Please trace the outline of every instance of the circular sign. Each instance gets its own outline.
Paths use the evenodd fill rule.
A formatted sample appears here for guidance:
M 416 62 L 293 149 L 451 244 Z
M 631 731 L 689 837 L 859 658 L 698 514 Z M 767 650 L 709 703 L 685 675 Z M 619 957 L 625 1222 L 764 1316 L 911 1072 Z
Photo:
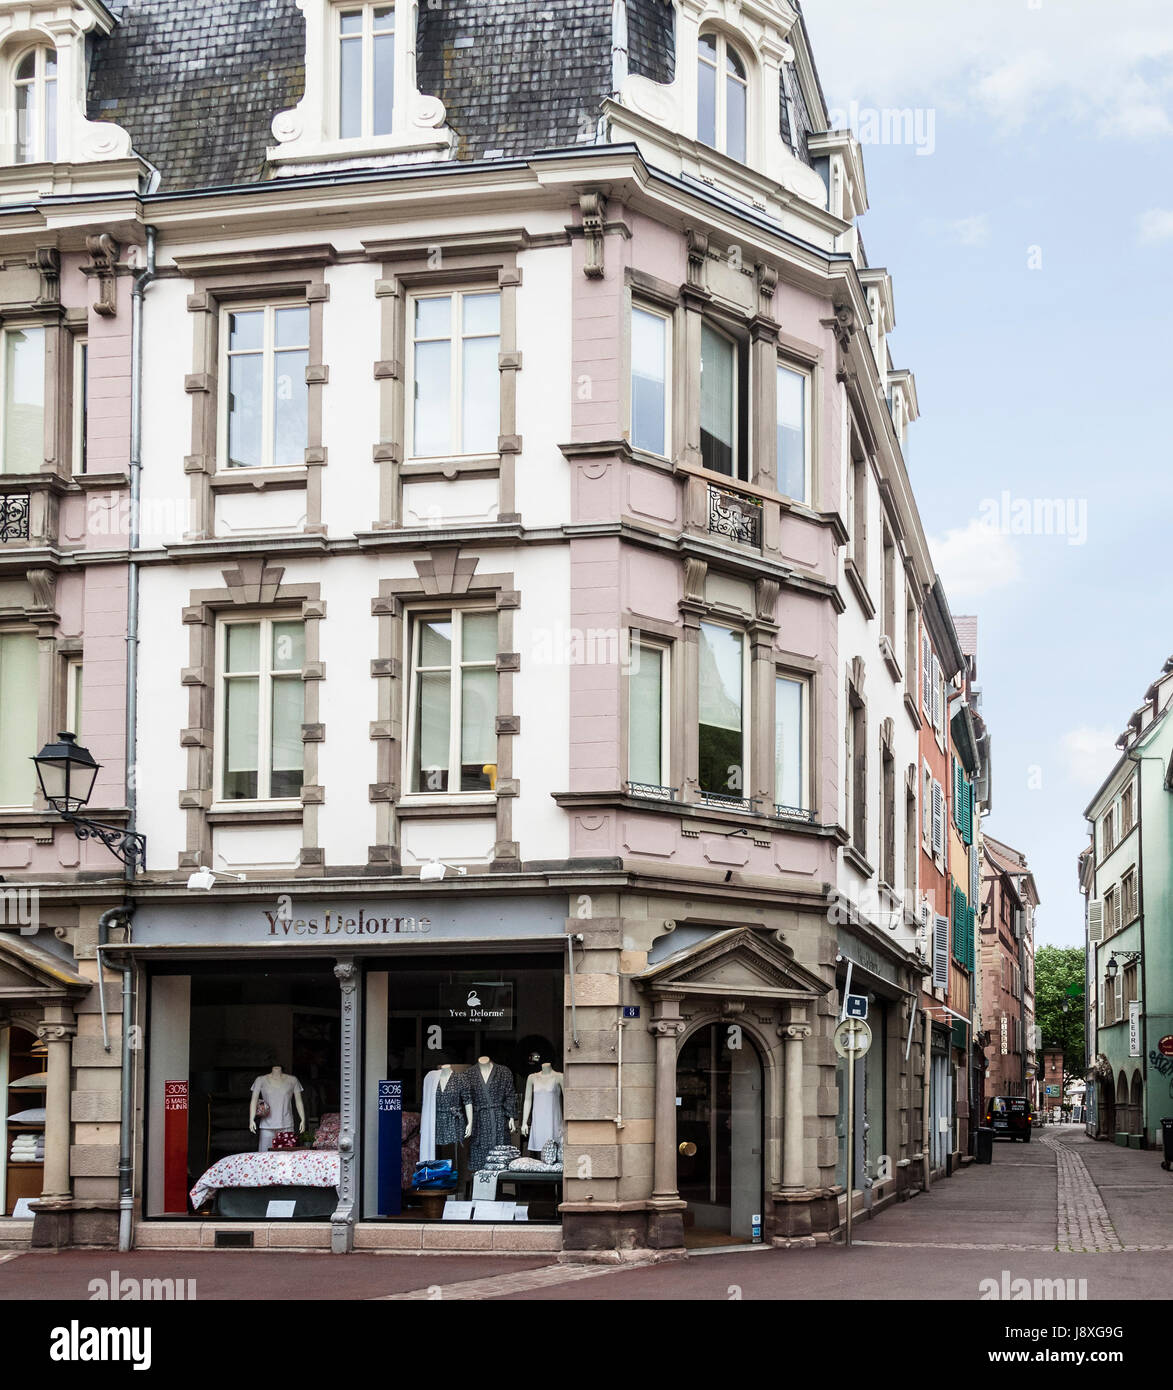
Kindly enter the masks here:
M 1159 1040 L 1158 1047 L 1159 1053 L 1163 1056 L 1173 1056 L 1173 1035 L 1166 1035 Z
M 841 1021 L 834 1031 L 833 1040 L 836 1051 L 840 1057 L 861 1057 L 869 1050 L 872 1040 L 871 1028 L 863 1019 L 848 1018 Z

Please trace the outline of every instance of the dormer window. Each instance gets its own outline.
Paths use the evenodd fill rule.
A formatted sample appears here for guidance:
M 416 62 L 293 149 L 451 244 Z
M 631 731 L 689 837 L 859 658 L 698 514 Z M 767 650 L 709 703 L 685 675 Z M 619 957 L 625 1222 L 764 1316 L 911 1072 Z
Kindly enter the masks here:
M 39 46 L 26 51 L 17 61 L 14 68 L 16 127 L 16 159 L 17 163 L 54 162 L 57 154 L 57 55 L 53 47 Z
M 342 139 L 392 134 L 394 118 L 395 66 L 395 5 L 368 5 L 339 9 L 338 53 L 339 135 Z
M 748 78 L 746 64 L 734 46 L 720 32 L 700 34 L 698 41 L 698 92 L 697 137 L 699 141 L 744 164 L 747 155 Z

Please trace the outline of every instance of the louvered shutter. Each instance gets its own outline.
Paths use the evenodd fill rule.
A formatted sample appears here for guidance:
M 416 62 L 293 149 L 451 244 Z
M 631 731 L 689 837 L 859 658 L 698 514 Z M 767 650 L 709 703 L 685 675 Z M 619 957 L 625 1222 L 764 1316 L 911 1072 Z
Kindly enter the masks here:
M 934 655 L 931 662 L 932 678 L 931 706 L 933 727 L 938 731 L 942 729 L 941 670 L 938 658 Z
M 1118 971 L 1114 984 L 1114 993 L 1115 1021 L 1120 1021 L 1123 1017 L 1123 971 Z
M 934 779 L 932 785 L 932 847 L 934 855 L 942 854 L 944 843 L 944 796 L 941 784 Z
M 1102 899 L 1091 899 L 1088 905 L 1088 937 L 1089 943 L 1097 944 L 1104 940 L 1104 907 Z
M 963 780 L 963 811 L 961 828 L 965 845 L 972 845 L 974 837 L 973 822 L 973 788 L 968 780 Z
M 976 970 L 976 928 L 977 914 L 975 906 L 971 903 L 968 909 L 968 920 L 967 937 L 969 957 L 968 963 L 971 971 Z
M 979 852 L 976 846 L 971 846 L 969 856 L 969 898 L 976 911 L 980 896 Z
M 933 958 L 933 988 L 948 988 L 949 918 L 935 913 L 934 918 Z
M 922 635 L 922 708 L 927 717 L 932 718 L 932 652 L 930 640 L 927 636 Z

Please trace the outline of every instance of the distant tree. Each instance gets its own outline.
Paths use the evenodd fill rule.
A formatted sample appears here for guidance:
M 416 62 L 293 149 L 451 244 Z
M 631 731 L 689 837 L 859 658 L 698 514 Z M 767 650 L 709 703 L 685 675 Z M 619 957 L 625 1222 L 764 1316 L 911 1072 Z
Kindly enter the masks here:
M 1070 1077 L 1082 1077 L 1085 1069 L 1085 1008 L 1084 987 L 1085 955 L 1082 947 L 1042 946 L 1035 952 L 1035 1021 L 1040 1030 L 1043 1047 L 1056 1043 L 1063 1048 L 1065 1074 Z M 1063 1002 L 1069 1003 L 1069 1010 L 1064 1013 Z M 1078 988 L 1078 993 L 1068 993 L 1073 986 Z

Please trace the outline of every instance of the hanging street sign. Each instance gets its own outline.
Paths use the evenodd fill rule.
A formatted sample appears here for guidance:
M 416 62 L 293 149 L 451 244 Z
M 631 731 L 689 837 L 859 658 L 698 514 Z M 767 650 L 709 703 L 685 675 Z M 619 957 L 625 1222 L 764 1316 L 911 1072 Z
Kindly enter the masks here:
M 850 994 L 846 1000 L 846 1017 L 864 1020 L 868 1017 L 868 1000 L 866 995 Z
M 840 1057 L 857 1059 L 866 1054 L 872 1044 L 872 1035 L 869 1025 L 861 1019 L 849 1017 L 840 1022 L 834 1031 L 833 1038 L 835 1049 Z

